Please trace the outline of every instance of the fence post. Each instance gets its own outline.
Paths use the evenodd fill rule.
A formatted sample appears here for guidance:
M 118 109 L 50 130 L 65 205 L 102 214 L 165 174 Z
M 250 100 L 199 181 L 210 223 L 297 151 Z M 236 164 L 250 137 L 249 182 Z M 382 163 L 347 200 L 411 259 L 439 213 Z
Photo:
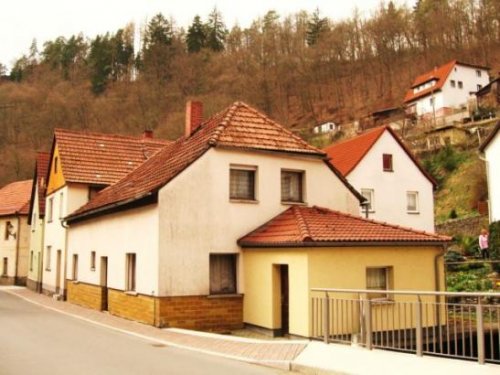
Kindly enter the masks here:
M 365 337 L 366 347 L 369 350 L 373 349 L 372 348 L 372 326 L 371 311 L 371 307 L 372 309 L 370 298 L 369 300 L 368 295 L 365 301 L 365 323 L 366 335 Z
M 478 361 L 479 364 L 485 364 L 485 346 L 484 335 L 483 312 L 483 307 L 481 303 L 481 297 L 478 297 L 478 301 L 476 307 L 476 317 L 477 331 L 477 335 Z
M 323 299 L 323 325 L 324 343 L 328 344 L 329 340 L 329 299 L 328 292 L 325 292 L 325 296 Z
M 417 302 L 415 306 L 416 310 L 415 312 L 416 316 L 416 355 L 418 356 L 422 356 L 423 352 L 422 321 L 422 305 L 420 295 L 418 295 L 417 298 Z

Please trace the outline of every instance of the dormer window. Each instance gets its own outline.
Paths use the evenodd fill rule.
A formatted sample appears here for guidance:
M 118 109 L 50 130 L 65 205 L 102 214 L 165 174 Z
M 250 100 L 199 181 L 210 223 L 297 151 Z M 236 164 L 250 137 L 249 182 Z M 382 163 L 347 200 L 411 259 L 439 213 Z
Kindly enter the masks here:
M 383 154 L 383 171 L 388 172 L 392 172 L 393 170 L 393 158 L 392 154 Z

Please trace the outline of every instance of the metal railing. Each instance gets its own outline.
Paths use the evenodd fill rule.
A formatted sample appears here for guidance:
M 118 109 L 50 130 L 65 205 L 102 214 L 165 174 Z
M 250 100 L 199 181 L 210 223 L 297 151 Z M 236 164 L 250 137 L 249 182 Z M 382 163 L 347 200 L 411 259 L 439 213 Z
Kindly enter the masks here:
M 312 315 L 311 326 L 313 338 L 322 339 L 325 343 L 334 342 L 362 345 L 368 349 L 377 348 L 415 353 L 419 356 L 426 354 L 472 360 L 476 360 L 481 364 L 487 362 L 500 364 L 500 293 L 467 293 L 350 289 L 333 289 L 313 288 L 312 293 Z

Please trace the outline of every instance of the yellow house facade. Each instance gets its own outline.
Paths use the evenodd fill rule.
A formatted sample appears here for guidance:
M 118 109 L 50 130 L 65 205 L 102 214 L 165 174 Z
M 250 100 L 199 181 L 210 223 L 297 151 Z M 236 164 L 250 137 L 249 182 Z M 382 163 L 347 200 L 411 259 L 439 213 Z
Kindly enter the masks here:
M 377 289 L 419 291 L 440 291 L 445 290 L 443 260 L 444 246 L 448 238 L 368 220 L 317 207 L 296 207 L 289 209 L 255 231 L 239 240 L 239 244 L 244 248 L 243 259 L 245 280 L 244 323 L 262 328 L 277 334 L 288 334 L 305 337 L 314 337 L 316 332 L 313 322 L 318 310 L 313 304 L 325 295 L 311 290 L 317 288 L 346 289 Z M 332 333 L 359 333 L 359 321 L 354 320 L 332 327 Z M 329 298 L 350 301 L 360 300 L 360 294 L 329 293 Z M 373 314 L 377 314 L 381 309 L 390 310 L 395 305 L 373 304 Z M 379 299 L 395 302 L 409 301 L 409 296 L 396 296 Z M 434 302 L 433 297 L 426 297 L 423 301 Z M 427 324 L 434 325 L 434 316 Z M 395 312 L 385 310 L 386 316 Z M 414 326 L 414 321 L 405 327 Z M 350 320 L 356 315 L 350 314 Z

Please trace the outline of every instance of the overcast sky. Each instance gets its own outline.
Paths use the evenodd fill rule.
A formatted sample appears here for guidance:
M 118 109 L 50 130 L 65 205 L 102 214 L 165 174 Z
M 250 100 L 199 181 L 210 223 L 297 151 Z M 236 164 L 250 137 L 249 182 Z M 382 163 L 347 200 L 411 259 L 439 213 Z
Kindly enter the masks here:
M 204 19 L 216 5 L 222 13 L 226 24 L 229 28 L 237 22 L 242 27 L 248 27 L 252 20 L 272 9 L 276 10 L 281 15 L 292 14 L 300 10 L 314 11 L 318 6 L 322 15 L 338 20 L 350 16 L 356 6 L 364 16 L 369 16 L 382 0 L 249 0 L 245 1 L 231 0 L 185 0 L 181 1 L 167 0 L 13 0 L 0 3 L 0 62 L 10 67 L 14 60 L 27 52 L 32 41 L 35 37 L 40 51 L 45 41 L 52 40 L 61 35 L 66 37 L 83 32 L 84 36 L 93 37 L 98 34 L 116 30 L 132 21 L 140 24 L 160 12 L 175 19 L 178 26 L 187 27 L 197 13 Z M 415 0 L 395 0 L 399 4 L 404 3 L 413 4 Z

